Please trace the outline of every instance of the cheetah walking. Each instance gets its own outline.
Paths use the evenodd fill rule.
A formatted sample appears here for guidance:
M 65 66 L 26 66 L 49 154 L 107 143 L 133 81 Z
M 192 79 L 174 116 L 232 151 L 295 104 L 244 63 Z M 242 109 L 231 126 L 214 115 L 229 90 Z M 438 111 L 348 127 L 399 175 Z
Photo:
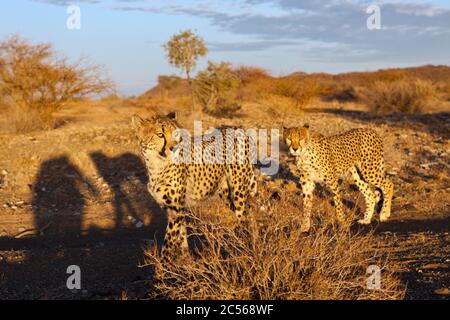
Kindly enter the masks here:
M 380 199 L 380 189 L 383 195 L 383 205 L 380 215 L 380 221 L 386 221 L 390 216 L 393 191 L 393 184 L 385 176 L 384 168 L 383 147 L 381 140 L 374 130 L 366 129 L 354 129 L 339 135 L 327 137 L 311 132 L 308 126 L 284 129 L 284 137 L 291 154 L 296 157 L 296 163 L 299 170 L 303 193 L 305 218 L 302 224 L 302 231 L 307 232 L 310 228 L 310 221 L 312 202 L 312 195 L 316 182 L 324 182 L 332 191 L 338 219 L 340 223 L 344 221 L 341 199 L 339 194 L 338 177 L 350 172 L 359 189 L 364 195 L 366 206 L 364 218 L 359 220 L 359 224 L 370 224 L 376 205 Z M 372 191 L 372 187 L 376 187 L 376 191 Z
M 168 260 L 170 250 L 180 248 L 188 253 L 188 246 L 185 222 L 185 212 L 187 207 L 216 193 L 222 198 L 226 198 L 229 206 L 235 213 L 240 222 L 244 219 L 248 196 L 256 193 L 256 179 L 249 155 L 250 151 L 248 137 L 236 135 L 230 139 L 230 135 L 225 134 L 225 129 L 220 130 L 224 137 L 219 149 L 215 148 L 218 144 L 214 144 L 214 139 L 200 143 L 190 143 L 190 150 L 184 150 L 179 147 L 182 143 L 182 138 L 179 133 L 179 127 L 173 113 L 166 116 L 158 116 L 145 120 L 136 115 L 131 119 L 138 140 L 140 151 L 145 162 L 149 178 L 148 190 L 161 207 L 165 208 L 168 214 L 168 223 L 162 251 L 163 259 Z M 183 152 L 193 155 L 192 161 L 175 161 L 182 158 Z M 242 161 L 237 161 L 237 155 L 242 156 Z M 216 161 L 226 159 L 231 161 Z

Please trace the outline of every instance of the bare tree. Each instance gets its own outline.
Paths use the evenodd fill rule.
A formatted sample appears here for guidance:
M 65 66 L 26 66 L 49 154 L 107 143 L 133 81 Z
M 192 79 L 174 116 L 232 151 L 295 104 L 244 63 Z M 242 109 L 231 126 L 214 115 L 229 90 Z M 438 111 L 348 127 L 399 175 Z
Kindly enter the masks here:
M 85 59 L 81 59 L 71 65 L 66 58 L 58 58 L 50 43 L 40 44 L 31 44 L 26 40 L 17 35 L 13 35 L 0 42 L 0 99 L 5 107 L 24 112 L 31 111 L 37 112 L 41 121 L 48 122 L 52 120 L 52 114 L 72 102 L 86 97 L 93 94 L 98 94 L 112 87 L 112 83 L 108 80 L 102 79 L 101 70 L 98 66 L 87 65 Z

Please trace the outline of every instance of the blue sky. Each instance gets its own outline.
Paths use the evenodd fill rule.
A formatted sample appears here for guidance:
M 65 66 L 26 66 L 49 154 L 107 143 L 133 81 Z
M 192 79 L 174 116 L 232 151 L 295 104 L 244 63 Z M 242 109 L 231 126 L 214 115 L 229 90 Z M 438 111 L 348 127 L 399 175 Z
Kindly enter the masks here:
M 350 0 L 212 0 L 203 1 L 183 0 L 89 0 L 77 1 L 55 0 L 6 0 L 0 2 L 0 38 L 12 33 L 19 33 L 33 42 L 52 42 L 56 50 L 72 59 L 87 55 L 93 63 L 104 65 L 109 75 L 116 83 L 119 92 L 123 94 L 140 94 L 155 84 L 158 74 L 180 74 L 167 63 L 162 45 L 172 34 L 184 29 L 190 28 L 202 36 L 210 50 L 208 56 L 199 63 L 198 69 L 204 67 L 208 59 L 214 61 L 228 61 L 236 65 L 246 64 L 264 67 L 276 75 L 286 74 L 296 71 L 336 73 L 340 72 L 426 64 L 450 64 L 450 0 L 421 1 L 417 0 L 386 0 L 382 1 Z M 369 16 L 364 10 L 371 4 L 378 4 L 381 9 L 381 30 L 367 30 L 366 21 Z M 68 30 L 65 23 L 69 16 L 66 11 L 69 4 L 77 4 L 81 10 L 81 30 Z

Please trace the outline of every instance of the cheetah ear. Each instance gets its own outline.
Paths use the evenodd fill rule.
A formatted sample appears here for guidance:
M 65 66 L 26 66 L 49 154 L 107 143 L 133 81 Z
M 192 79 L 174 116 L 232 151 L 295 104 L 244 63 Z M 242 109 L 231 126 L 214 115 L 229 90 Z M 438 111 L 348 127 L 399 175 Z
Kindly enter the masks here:
M 171 112 L 167 114 L 166 117 L 172 120 L 176 120 L 177 119 L 177 115 L 176 112 Z
M 137 130 L 142 127 L 144 120 L 139 116 L 135 114 L 136 115 L 133 115 L 131 120 L 133 128 L 136 130 Z
M 305 141 L 309 141 L 310 136 L 310 132 L 309 125 L 307 126 L 306 124 L 303 128 L 305 139 Z
M 307 129 L 311 128 L 310 127 L 310 126 L 307 122 L 306 125 L 305 123 L 303 127 Z

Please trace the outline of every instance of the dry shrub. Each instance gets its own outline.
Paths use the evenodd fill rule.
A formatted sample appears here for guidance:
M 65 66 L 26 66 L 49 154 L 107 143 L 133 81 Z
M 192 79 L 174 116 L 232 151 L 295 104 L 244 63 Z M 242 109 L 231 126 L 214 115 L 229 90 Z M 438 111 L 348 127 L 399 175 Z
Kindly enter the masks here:
M 158 75 L 158 85 L 154 89 L 153 93 L 157 93 L 165 97 L 171 97 L 186 96 L 190 95 L 189 85 L 188 81 L 179 77 L 175 75 L 168 75 L 170 76 L 162 75 Z
M 253 66 L 240 66 L 238 67 L 233 69 L 233 73 L 234 73 L 237 79 L 239 79 L 242 85 L 245 86 L 259 79 L 263 79 L 271 77 L 270 76 L 268 72 L 268 71 L 262 68 Z
M 273 91 L 274 85 L 274 79 L 269 77 L 259 77 L 261 78 L 256 78 L 242 86 L 239 90 L 239 95 L 242 100 L 252 102 L 260 102 L 260 100 L 264 99 Z
M 308 105 L 313 99 L 320 95 L 321 91 L 321 87 L 319 85 L 317 81 L 306 78 L 301 79 L 303 80 L 298 80 L 287 77 L 288 78 L 281 78 L 276 80 L 274 88 L 273 93 L 278 95 L 284 97 L 288 98 L 292 100 L 296 109 L 302 109 Z
M 409 78 L 405 70 L 397 69 L 388 69 L 386 70 L 382 70 L 376 71 L 372 73 L 367 73 L 365 81 L 367 81 L 373 83 L 381 81 L 384 82 L 395 82 Z
M 2 124 L 0 130 L 5 132 L 14 133 L 26 133 L 30 132 L 43 130 L 47 130 L 51 129 L 55 127 L 55 122 L 51 119 L 42 118 L 42 115 L 38 111 L 34 110 L 21 111 L 21 110 L 12 109 L 7 112 L 5 120 Z
M 329 82 L 324 93 L 324 98 L 328 101 L 336 100 L 342 102 L 351 102 L 357 100 L 357 93 L 353 85 L 347 82 L 341 81 L 335 82 Z
M 377 81 L 369 86 L 360 88 L 358 91 L 358 96 L 360 100 L 368 106 L 371 112 L 378 114 L 403 113 L 420 113 L 435 96 L 436 92 L 435 86 L 430 81 L 417 79 L 400 79 L 402 80 L 386 81 Z
M 24 118 L 25 124 L 18 124 L 19 130 L 24 130 L 28 127 L 31 129 L 48 128 L 52 127 L 53 119 L 53 113 L 75 101 L 85 98 L 92 94 L 98 94 L 113 86 L 109 81 L 102 79 L 100 67 L 94 66 L 87 66 L 83 59 L 73 64 L 69 64 L 66 58 L 58 58 L 52 48 L 51 44 L 31 44 L 21 37 L 16 35 L 5 39 L 0 44 L 0 99 L 2 107 L 10 111 L 13 122 Z
M 399 299 L 403 297 L 404 291 L 400 282 L 390 269 L 388 257 L 375 248 L 376 243 L 373 234 L 352 234 L 336 226 L 334 214 L 322 214 L 319 221 L 315 221 L 313 229 L 308 236 L 300 233 L 300 215 L 295 203 L 277 201 L 274 206 L 264 204 L 265 209 L 252 210 L 251 221 L 245 231 L 226 221 L 226 217 L 218 214 L 199 213 L 192 217 L 194 230 L 189 240 L 197 236 L 195 254 L 188 258 L 182 258 L 163 265 L 156 246 L 146 249 L 146 263 L 155 266 L 153 298 L 182 299 Z M 367 290 L 367 266 L 377 264 L 382 270 L 381 290 Z M 208 204 L 208 211 L 214 211 L 214 205 Z M 333 209 L 328 205 L 328 212 Z
M 238 96 L 238 89 L 240 84 L 240 80 L 234 74 L 229 63 L 221 62 L 223 63 L 216 64 L 209 61 L 207 69 L 198 73 L 195 82 L 195 96 L 200 103 L 204 112 L 216 116 L 233 117 L 237 111 L 241 109 L 241 105 Z
M 300 114 L 303 112 L 302 109 L 298 108 L 296 101 L 289 97 L 282 96 L 274 94 L 268 94 L 266 93 L 263 98 L 259 98 L 258 102 L 263 105 L 266 106 L 271 115 L 278 116 L 282 116 L 288 114 Z

